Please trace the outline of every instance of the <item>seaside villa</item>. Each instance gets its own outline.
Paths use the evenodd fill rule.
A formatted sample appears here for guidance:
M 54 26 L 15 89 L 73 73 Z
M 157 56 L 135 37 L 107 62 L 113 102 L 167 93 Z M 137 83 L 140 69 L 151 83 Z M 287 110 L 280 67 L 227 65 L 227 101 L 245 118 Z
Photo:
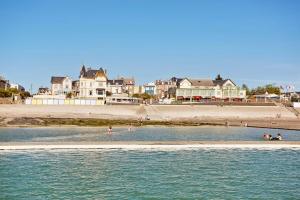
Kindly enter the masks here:
M 64 77 L 52 76 L 51 79 L 51 94 L 54 95 L 64 95 L 70 92 L 72 92 L 72 80 L 68 76 Z
M 99 70 L 95 70 L 87 67 L 87 70 L 83 64 L 81 71 L 80 70 L 79 89 L 79 97 L 82 98 L 87 99 L 91 99 L 104 100 L 105 102 L 107 87 L 107 80 L 106 71 L 101 68 Z
M 176 90 L 176 100 L 187 101 L 201 101 L 201 99 L 222 100 L 241 100 L 246 98 L 246 91 L 238 87 L 232 80 L 228 79 L 223 80 L 219 75 L 215 80 L 207 79 L 191 79 L 185 78 L 180 81 L 177 89 Z

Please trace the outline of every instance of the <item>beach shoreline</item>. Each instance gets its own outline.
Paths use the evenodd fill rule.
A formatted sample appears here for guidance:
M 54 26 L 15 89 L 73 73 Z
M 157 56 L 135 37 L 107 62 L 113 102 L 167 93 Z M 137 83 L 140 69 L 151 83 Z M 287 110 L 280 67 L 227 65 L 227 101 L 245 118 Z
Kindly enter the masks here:
M 100 141 L 96 142 L 24 142 L 4 142 L 0 143 L 0 150 L 38 150 L 67 149 L 127 149 L 131 150 L 138 149 L 182 149 L 205 148 L 256 148 L 260 149 L 261 148 L 277 149 L 284 148 L 300 148 L 300 141 Z

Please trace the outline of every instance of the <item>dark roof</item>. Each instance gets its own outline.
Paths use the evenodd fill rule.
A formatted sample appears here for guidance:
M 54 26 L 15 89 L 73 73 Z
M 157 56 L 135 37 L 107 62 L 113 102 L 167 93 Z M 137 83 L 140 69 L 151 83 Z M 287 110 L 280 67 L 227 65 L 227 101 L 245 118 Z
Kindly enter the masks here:
M 212 80 L 206 79 L 188 79 L 191 83 L 192 86 L 214 86 L 214 84 Z
M 124 81 L 124 84 L 129 85 L 134 85 L 135 83 L 135 82 L 134 78 L 127 78 L 121 77 L 123 78 L 119 78 Z
M 72 86 L 76 86 L 76 83 L 78 86 L 80 82 L 78 81 L 80 80 L 75 80 L 73 81 L 72 82 Z
M 224 80 L 213 80 L 213 83 L 216 85 L 223 86 L 223 85 L 228 79 Z
M 61 84 L 66 77 L 58 77 L 52 76 L 51 79 L 51 83 L 54 84 Z
M 119 85 L 123 85 L 124 84 L 124 80 L 118 79 L 116 80 L 109 80 L 106 82 L 110 85 L 114 85 L 118 84 Z
M 182 78 L 172 77 L 170 80 L 173 82 L 175 82 L 177 87 L 181 84 L 179 83 L 184 79 Z
M 227 79 L 223 80 L 213 80 L 213 83 L 216 85 L 223 86 L 228 80 L 231 81 L 235 86 L 235 83 L 230 79 Z
M 80 71 L 80 76 L 81 74 L 83 78 L 94 79 L 97 73 L 99 73 L 104 76 L 106 77 L 106 75 L 105 71 L 101 68 L 98 70 L 96 70 L 88 68 L 87 71 L 83 65 L 81 72 Z
M 49 91 L 49 88 L 45 87 L 41 87 L 37 90 L 40 91 Z

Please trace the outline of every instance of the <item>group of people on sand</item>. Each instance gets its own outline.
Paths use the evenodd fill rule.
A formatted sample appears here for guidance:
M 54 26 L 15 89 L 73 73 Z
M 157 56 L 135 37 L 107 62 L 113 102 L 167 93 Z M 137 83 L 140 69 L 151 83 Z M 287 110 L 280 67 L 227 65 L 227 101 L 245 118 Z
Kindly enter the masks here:
M 276 137 L 274 137 L 270 134 L 264 134 L 263 137 L 265 140 L 282 140 L 283 139 L 280 133 L 278 133 Z

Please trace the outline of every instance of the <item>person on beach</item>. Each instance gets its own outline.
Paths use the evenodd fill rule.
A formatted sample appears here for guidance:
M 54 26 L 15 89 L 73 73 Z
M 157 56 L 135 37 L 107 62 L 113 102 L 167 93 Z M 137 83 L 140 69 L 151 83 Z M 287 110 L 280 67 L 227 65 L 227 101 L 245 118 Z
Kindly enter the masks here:
M 130 123 L 130 125 L 128 129 L 129 133 L 130 132 L 132 131 L 132 123 Z
M 108 134 L 112 134 L 112 126 L 110 125 L 108 129 Z
M 269 140 L 273 140 L 273 138 L 271 134 L 269 136 Z
M 282 137 L 280 133 L 279 134 L 278 132 L 277 137 L 271 139 L 274 140 L 282 140 Z
M 280 133 L 278 133 L 276 138 L 278 139 L 276 140 L 282 140 L 282 137 Z
M 270 135 L 265 133 L 263 136 L 264 139 L 266 140 L 270 140 Z

